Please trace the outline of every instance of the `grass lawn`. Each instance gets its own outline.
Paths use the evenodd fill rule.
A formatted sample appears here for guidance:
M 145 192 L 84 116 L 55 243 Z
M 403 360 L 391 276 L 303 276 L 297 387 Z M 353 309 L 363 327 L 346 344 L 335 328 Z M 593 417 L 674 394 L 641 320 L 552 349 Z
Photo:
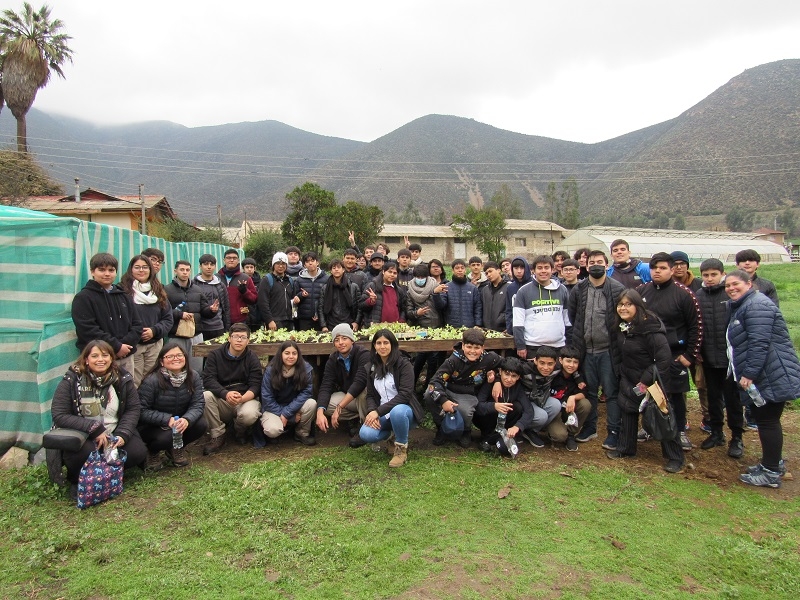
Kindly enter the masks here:
M 120 498 L 81 512 L 48 481 L 44 466 L 0 472 L 0 598 L 314 598 L 460 598 L 687 598 L 795 598 L 800 588 L 800 496 L 797 482 L 789 479 L 780 490 L 751 489 L 737 483 L 736 474 L 759 459 L 757 435 L 747 434 L 745 459 L 739 463 L 724 456 L 724 448 L 690 453 L 686 474 L 664 474 L 657 444 L 642 444 L 639 457 L 622 463 L 605 460 L 597 443 L 584 444 L 576 454 L 553 447 L 535 451 L 525 445 L 518 461 L 505 460 L 473 450 L 431 447 L 431 431 L 414 431 L 408 464 L 400 469 L 388 469 L 388 455 L 346 448 L 345 434 L 327 435 L 320 446 L 308 450 L 286 440 L 263 451 L 229 446 L 215 457 L 201 457 L 199 448 L 192 448 L 193 467 L 144 475 L 136 470 L 126 477 L 126 490 Z M 762 276 L 774 280 L 796 345 L 800 345 L 800 265 L 763 266 Z M 784 414 L 785 454 L 790 468 L 800 461 L 800 410 L 789 410 Z M 696 445 L 704 435 L 693 426 L 690 436 Z M 695 399 L 690 422 L 699 423 Z

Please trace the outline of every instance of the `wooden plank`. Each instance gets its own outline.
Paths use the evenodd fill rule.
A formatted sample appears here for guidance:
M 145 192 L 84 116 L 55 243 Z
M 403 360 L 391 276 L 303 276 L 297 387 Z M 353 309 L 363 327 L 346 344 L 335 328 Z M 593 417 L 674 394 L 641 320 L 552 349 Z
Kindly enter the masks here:
M 399 340 L 399 348 L 411 353 L 422 352 L 450 351 L 457 340 L 439 340 L 418 339 L 414 340 Z M 333 343 L 329 342 L 321 343 L 298 343 L 301 354 L 305 356 L 319 356 L 328 355 L 335 350 Z M 504 336 L 499 338 L 487 338 L 484 347 L 488 350 L 514 349 L 514 343 L 513 336 Z M 260 357 L 274 356 L 282 342 L 263 344 L 249 344 L 249 348 Z M 199 344 L 192 347 L 193 356 L 207 356 L 221 345 L 218 344 Z M 370 349 L 371 344 L 370 340 L 361 340 L 356 343 Z

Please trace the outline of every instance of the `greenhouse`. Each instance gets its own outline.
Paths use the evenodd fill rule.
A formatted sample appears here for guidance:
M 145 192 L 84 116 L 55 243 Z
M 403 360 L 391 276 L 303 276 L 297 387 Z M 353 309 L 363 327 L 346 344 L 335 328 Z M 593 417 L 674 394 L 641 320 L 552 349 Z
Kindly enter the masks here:
M 556 249 L 565 251 L 572 255 L 580 248 L 588 248 L 592 250 L 602 250 L 609 256 L 611 242 L 621 238 L 628 242 L 632 256 L 645 260 L 654 254 L 661 251 L 670 252 L 677 250 L 686 252 L 692 264 L 698 264 L 708 258 L 716 258 L 727 264 L 735 264 L 735 254 L 742 249 L 754 249 L 760 254 L 763 263 L 791 262 L 791 258 L 786 248 L 776 243 L 761 239 L 757 233 L 744 233 L 709 231 L 696 231 L 592 226 L 579 229 L 561 242 Z

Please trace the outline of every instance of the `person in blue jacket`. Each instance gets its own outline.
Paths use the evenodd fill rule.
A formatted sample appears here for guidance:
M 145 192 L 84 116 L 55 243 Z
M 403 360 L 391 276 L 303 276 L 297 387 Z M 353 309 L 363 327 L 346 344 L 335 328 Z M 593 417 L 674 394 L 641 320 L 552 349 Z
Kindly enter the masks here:
M 794 349 L 786 323 L 778 307 L 764 294 L 756 289 L 749 274 L 741 270 L 734 270 L 725 277 L 725 290 L 730 298 L 731 315 L 727 331 L 727 337 L 732 375 L 740 388 L 740 397 L 745 405 L 749 406 L 758 426 L 758 433 L 762 448 L 762 458 L 758 464 L 750 467 L 740 477 L 741 481 L 751 486 L 779 488 L 786 468 L 782 459 L 783 435 L 780 419 L 786 402 L 796 399 L 800 393 L 800 362 Z

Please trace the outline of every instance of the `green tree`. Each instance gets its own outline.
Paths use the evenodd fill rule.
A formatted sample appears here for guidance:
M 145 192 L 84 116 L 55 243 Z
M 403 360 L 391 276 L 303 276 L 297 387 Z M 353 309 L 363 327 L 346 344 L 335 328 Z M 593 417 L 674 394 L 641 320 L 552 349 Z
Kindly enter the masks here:
M 777 215 L 777 225 L 788 234 L 786 235 L 792 236 L 795 234 L 797 227 L 796 213 L 791 208 L 787 208 Z
M 72 52 L 67 43 L 71 37 L 61 32 L 64 25 L 60 19 L 50 20 L 50 8 L 45 4 L 36 12 L 29 3 L 25 1 L 22 13 L 18 14 L 9 9 L 4 10 L 0 19 L 0 71 L 2 71 L 2 96 L 17 121 L 17 150 L 21 153 L 27 153 L 27 139 L 26 116 L 35 99 L 37 92 L 47 84 L 53 71 L 63 78 L 64 74 L 61 67 L 68 61 L 72 63 Z
M 168 218 L 161 222 L 155 222 L 148 225 L 148 233 L 153 236 L 162 238 L 168 241 L 177 242 L 201 242 L 214 243 L 229 246 L 230 242 L 224 238 L 222 231 L 216 227 L 208 227 L 204 229 L 198 229 L 178 219 L 174 219 Z
M 737 232 L 746 232 L 752 230 L 754 219 L 754 213 L 745 207 L 738 205 L 730 209 L 725 218 L 726 224 L 730 231 Z
M 665 212 L 657 213 L 652 222 L 652 227 L 656 229 L 669 229 L 670 221 L 669 216 Z
M 306 182 L 286 195 L 286 205 L 289 212 L 281 227 L 282 236 L 287 243 L 298 246 L 305 251 L 314 251 L 321 255 L 323 249 L 326 244 L 326 234 L 330 234 L 332 222 L 338 216 L 335 210 L 330 210 L 337 208 L 334 192 L 326 190 L 314 183 Z
M 497 209 L 508 219 L 521 219 L 523 216 L 522 207 L 520 199 L 515 196 L 509 185 L 503 183 L 500 188 L 489 200 L 489 207 Z
M 286 246 L 279 231 L 267 229 L 253 232 L 248 236 L 245 247 L 245 255 L 254 259 L 261 270 L 267 272 L 271 271 L 271 260 L 274 254 L 279 251 L 283 251 Z
M 48 175 L 34 159 L 32 154 L 23 154 L 10 150 L 0 150 L 0 198 L 6 198 L 4 204 L 19 205 L 23 199 L 29 196 L 50 195 L 60 195 L 64 193 L 63 188 Z
M 560 224 L 561 220 L 561 215 L 556 183 L 552 181 L 548 183 L 545 194 L 546 218 L 547 221 Z
M 681 214 L 675 217 L 673 228 L 677 230 L 685 230 L 686 228 L 686 224 L 684 216 Z
M 568 229 L 576 229 L 580 226 L 579 203 L 579 197 L 576 177 L 568 177 L 562 184 L 561 196 L 563 220 L 557 223 Z
M 477 209 L 469 204 L 462 215 L 454 215 L 451 228 L 456 232 L 468 240 L 475 241 L 477 247 L 480 252 L 488 255 L 489 260 L 500 261 L 504 255 L 505 247 L 504 240 L 507 236 L 506 225 L 504 215 L 498 210 L 494 208 Z
M 331 209 L 326 209 L 327 215 L 322 217 L 327 219 L 326 245 L 331 248 L 343 250 L 350 246 L 348 240 L 349 232 L 352 231 L 357 244 L 363 246 L 375 240 L 384 227 L 384 213 L 378 206 L 367 205 L 354 201 L 348 201 L 344 205 Z

